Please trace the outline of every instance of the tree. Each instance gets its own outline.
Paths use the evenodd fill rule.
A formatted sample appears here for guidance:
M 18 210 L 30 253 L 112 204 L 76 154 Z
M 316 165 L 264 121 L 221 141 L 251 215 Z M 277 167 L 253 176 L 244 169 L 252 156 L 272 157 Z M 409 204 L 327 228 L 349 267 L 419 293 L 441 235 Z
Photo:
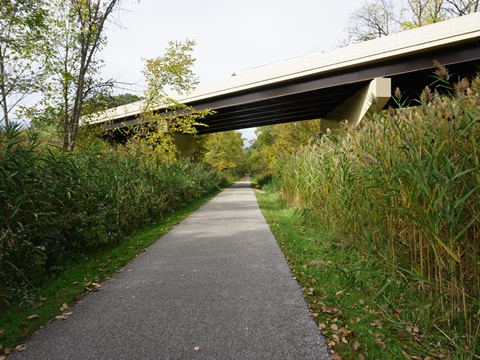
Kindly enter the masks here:
M 258 176 L 264 176 L 275 172 L 275 162 L 284 154 L 289 154 L 294 153 L 300 148 L 318 140 L 321 133 L 321 120 L 309 120 L 307 121 L 294 122 L 267 126 L 257 128 L 256 133 L 257 137 L 254 143 L 250 149 L 247 162 L 250 170 Z
M 42 91 L 45 97 L 29 113 L 35 123 L 52 122 L 60 126 L 63 137 L 63 148 L 67 151 L 73 151 L 78 134 L 80 118 L 85 100 L 94 93 L 102 85 L 101 81 L 94 79 L 100 65 L 95 56 L 100 49 L 105 45 L 105 38 L 103 32 L 107 20 L 121 0 L 51 0 L 50 5 L 50 15 L 48 19 L 49 30 L 47 34 L 47 39 L 50 45 L 46 62 L 49 78 L 44 84 Z
M 357 43 L 389 35 L 399 30 L 402 19 L 402 9 L 398 6 L 398 2 L 391 0 L 375 0 L 370 2 L 366 2 L 354 12 L 350 16 L 349 26 L 345 29 L 346 35 L 339 43 L 340 47 L 353 43 Z
M 2 115 L 0 120 L 5 126 L 9 125 L 11 111 L 28 95 L 33 92 L 36 87 L 36 83 L 42 72 L 40 68 L 35 66 L 39 64 L 36 60 L 40 55 L 43 44 L 43 34 L 46 29 L 45 24 L 45 12 L 43 0 L 0 0 L 0 107 Z
M 480 11 L 480 0 L 446 0 L 446 10 L 452 17 L 457 17 L 473 13 Z
M 405 1 L 382 0 L 374 0 L 365 3 L 353 13 L 351 14 L 349 25 L 345 30 L 346 35 L 338 43 L 339 47 L 348 45 L 352 43 L 357 43 L 389 35 L 402 30 L 414 28 L 438 22 L 451 18 L 469 14 L 480 10 L 480 0 L 409 0 Z
M 197 131 L 196 126 L 203 126 L 201 120 L 213 112 L 209 110 L 198 111 L 177 101 L 174 96 L 169 95 L 169 91 L 173 91 L 180 95 L 193 91 L 199 80 L 193 72 L 192 68 L 196 59 L 191 54 L 196 41 L 187 39 L 183 41 L 170 41 L 163 56 L 151 59 L 146 59 L 143 72 L 147 85 L 144 95 L 144 102 L 140 117 L 141 122 L 138 133 L 132 142 L 140 142 L 149 149 L 159 154 L 166 160 L 175 160 L 178 155 L 178 149 L 175 143 L 175 134 L 195 135 Z
M 295 152 L 298 149 L 303 146 L 309 145 L 312 141 L 316 141 L 320 137 L 321 131 L 321 120 L 308 120 L 310 121 L 305 121 L 285 123 L 276 125 L 276 138 L 274 144 L 275 153 L 278 154 Z
M 412 16 L 410 21 L 404 21 L 403 27 L 408 29 L 422 26 L 439 22 L 445 20 L 449 17 L 444 7 L 444 0 L 409 0 L 407 1 L 410 12 Z
M 273 172 L 275 157 L 276 157 L 274 145 L 278 136 L 277 127 L 276 125 L 269 125 L 257 128 L 255 132 L 256 138 L 249 150 L 247 161 L 249 171 L 256 176 L 264 176 Z
M 227 131 L 212 134 L 208 134 L 205 146 L 207 150 L 204 161 L 217 171 L 227 172 L 232 176 L 237 176 L 244 173 L 246 170 L 246 153 L 243 144 L 243 140 L 239 131 Z

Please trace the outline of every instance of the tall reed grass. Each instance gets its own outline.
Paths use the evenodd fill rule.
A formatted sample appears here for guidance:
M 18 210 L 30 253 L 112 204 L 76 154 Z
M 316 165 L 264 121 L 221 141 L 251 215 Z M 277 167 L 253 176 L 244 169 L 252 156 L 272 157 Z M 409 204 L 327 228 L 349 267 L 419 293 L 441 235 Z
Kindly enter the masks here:
M 23 131 L 15 126 L 0 129 L 0 308 L 10 301 L 19 301 L 28 297 L 28 293 L 55 271 L 61 271 L 78 257 L 84 257 L 121 241 L 134 230 L 156 222 L 177 209 L 218 189 L 222 181 L 221 177 L 205 170 L 202 166 L 187 162 L 163 162 L 154 157 L 122 151 L 112 151 L 104 146 L 96 146 L 74 153 L 67 153 L 43 143 L 34 132 Z
M 436 86 L 448 87 L 450 95 L 441 95 L 438 91 L 425 88 L 418 106 L 389 110 L 375 116 L 354 131 L 347 128 L 324 135 L 316 144 L 301 148 L 297 153 L 282 157 L 277 163 L 277 171 L 281 177 L 281 191 L 284 201 L 301 209 L 309 220 L 321 222 L 337 234 L 339 241 L 357 251 L 359 257 L 364 257 L 381 266 L 387 276 L 398 276 L 401 280 L 410 282 L 415 290 L 421 291 L 427 308 L 434 308 L 438 312 L 429 325 L 438 327 L 446 334 L 460 333 L 472 347 L 480 335 L 480 94 L 480 76 L 472 80 L 465 79 L 450 87 L 446 79 L 440 79 Z M 420 308 L 418 316 L 425 316 Z

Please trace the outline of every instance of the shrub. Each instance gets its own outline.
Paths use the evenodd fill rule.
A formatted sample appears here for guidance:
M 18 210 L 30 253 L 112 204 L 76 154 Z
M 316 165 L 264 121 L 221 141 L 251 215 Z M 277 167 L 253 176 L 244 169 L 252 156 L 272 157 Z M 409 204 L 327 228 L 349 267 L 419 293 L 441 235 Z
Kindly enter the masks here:
M 218 189 L 222 179 L 198 165 L 187 162 L 166 163 L 154 158 L 121 151 L 111 151 L 102 146 L 88 148 L 75 153 L 67 153 L 39 141 L 38 137 L 34 132 L 21 130 L 17 125 L 0 129 L 0 260 L 0 307 L 8 301 L 18 301 L 53 272 L 61 270 L 80 257 L 84 257 L 121 242 L 128 234 L 144 226 L 156 223 L 176 210 Z

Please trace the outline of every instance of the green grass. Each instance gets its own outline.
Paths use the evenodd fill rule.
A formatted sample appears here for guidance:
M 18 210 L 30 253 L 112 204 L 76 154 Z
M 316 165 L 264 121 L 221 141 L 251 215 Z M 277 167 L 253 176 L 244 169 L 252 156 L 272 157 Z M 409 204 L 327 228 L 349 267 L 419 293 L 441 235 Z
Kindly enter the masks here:
M 305 215 L 294 208 L 285 206 L 278 193 L 268 191 L 257 195 L 262 211 L 290 264 L 293 274 L 302 287 L 313 316 L 326 338 L 334 358 L 353 359 L 410 359 L 412 355 L 419 359 L 475 359 L 475 349 L 466 350 L 462 344 L 450 337 L 450 341 L 441 331 L 429 332 L 423 330 L 432 327 L 431 321 L 441 317 L 442 313 L 435 313 L 435 304 L 425 303 L 418 285 L 404 280 L 400 274 L 386 275 L 380 263 L 370 262 L 367 257 L 359 258 L 357 249 L 338 241 L 332 233 L 319 226 L 304 223 Z
M 21 303 L 7 308 L 0 318 L 0 354 L 6 354 L 32 336 L 36 330 L 52 321 L 55 317 L 65 312 L 61 310 L 63 304 L 73 305 L 89 292 L 95 289 L 95 283 L 99 283 L 115 273 L 172 228 L 218 193 L 218 192 L 194 202 L 171 215 L 155 227 L 150 227 L 136 233 L 117 246 L 90 257 L 81 259 L 64 271 L 50 278 L 48 282 L 31 293 L 27 294 Z

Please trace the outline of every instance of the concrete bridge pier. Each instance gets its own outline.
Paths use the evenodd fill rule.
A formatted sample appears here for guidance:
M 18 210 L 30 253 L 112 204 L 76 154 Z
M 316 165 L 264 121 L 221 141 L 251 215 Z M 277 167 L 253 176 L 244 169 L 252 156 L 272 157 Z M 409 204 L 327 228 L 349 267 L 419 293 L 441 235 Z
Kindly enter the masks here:
M 367 116 L 379 111 L 381 111 L 391 97 L 391 78 L 375 78 L 365 87 L 346 100 L 341 104 L 332 110 L 326 117 L 321 120 L 321 131 L 325 133 L 328 128 L 332 129 L 340 126 L 341 122 L 347 119 L 349 127 L 356 128 L 362 120 Z

